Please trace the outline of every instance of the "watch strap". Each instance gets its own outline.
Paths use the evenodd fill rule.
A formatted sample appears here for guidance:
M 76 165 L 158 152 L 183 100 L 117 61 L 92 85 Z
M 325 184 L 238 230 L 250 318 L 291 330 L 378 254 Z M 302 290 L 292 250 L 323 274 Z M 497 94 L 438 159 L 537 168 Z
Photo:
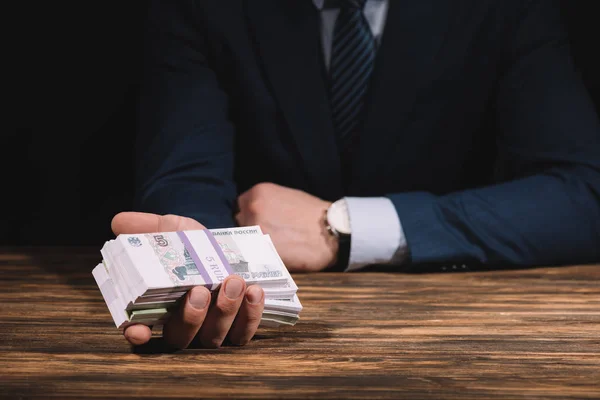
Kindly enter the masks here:
M 324 217 L 325 228 L 332 239 L 338 241 L 338 247 L 336 260 L 335 264 L 327 268 L 326 271 L 333 272 L 342 272 L 347 270 L 349 264 L 351 244 L 351 234 L 348 234 L 337 231 L 328 221 L 328 210 L 326 210 Z
M 338 235 L 338 247 L 337 260 L 335 264 L 326 271 L 333 272 L 344 272 L 347 268 L 349 264 L 350 255 L 351 239 L 351 235 Z

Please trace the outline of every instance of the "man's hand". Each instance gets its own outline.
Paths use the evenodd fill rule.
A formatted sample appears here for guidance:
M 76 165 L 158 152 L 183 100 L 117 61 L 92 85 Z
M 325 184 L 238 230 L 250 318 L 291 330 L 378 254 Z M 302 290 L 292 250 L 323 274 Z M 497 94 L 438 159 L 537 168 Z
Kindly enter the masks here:
M 239 212 L 235 218 L 240 226 L 260 225 L 264 232 L 270 234 L 277 250 L 288 269 L 292 271 L 319 271 L 335 263 L 337 254 L 337 241 L 329 235 L 325 228 L 323 221 L 326 209 L 332 204 L 299 190 L 289 188 L 269 183 L 260 183 L 238 197 Z
M 170 319 L 164 327 L 164 338 L 169 344 L 178 348 L 186 348 L 196 336 L 205 347 L 215 348 L 220 346 L 227 336 L 231 344 L 244 345 L 253 337 L 260 322 L 264 306 L 264 292 L 257 284 L 246 287 L 245 281 L 237 275 L 231 275 L 224 280 L 216 300 L 211 307 L 211 293 L 205 287 L 196 287 L 188 292 L 178 311 Z M 116 215 L 112 222 L 112 229 L 115 234 L 128 233 L 161 232 L 185 230 L 204 229 L 202 225 L 193 219 L 172 215 L 161 216 L 154 214 L 127 212 Z M 151 339 L 151 329 L 143 325 L 132 325 L 124 330 L 124 337 L 134 345 L 142 345 Z

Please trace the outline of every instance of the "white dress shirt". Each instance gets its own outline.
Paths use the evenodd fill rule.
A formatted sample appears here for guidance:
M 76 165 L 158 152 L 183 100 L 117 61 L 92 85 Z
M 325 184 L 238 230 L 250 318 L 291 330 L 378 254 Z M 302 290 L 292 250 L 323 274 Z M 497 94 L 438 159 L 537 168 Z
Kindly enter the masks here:
M 346 197 L 352 233 L 349 263 L 346 271 L 357 270 L 371 264 L 383 264 L 402 262 L 407 252 L 407 242 L 398 215 L 394 206 L 388 198 L 382 197 L 364 198 Z M 324 8 L 325 0 L 313 0 L 314 5 L 320 11 L 321 21 L 321 35 L 324 59 L 326 68 L 329 69 L 334 27 L 340 9 L 330 8 Z M 363 12 L 377 43 L 381 42 L 388 9 L 388 0 L 367 0 Z

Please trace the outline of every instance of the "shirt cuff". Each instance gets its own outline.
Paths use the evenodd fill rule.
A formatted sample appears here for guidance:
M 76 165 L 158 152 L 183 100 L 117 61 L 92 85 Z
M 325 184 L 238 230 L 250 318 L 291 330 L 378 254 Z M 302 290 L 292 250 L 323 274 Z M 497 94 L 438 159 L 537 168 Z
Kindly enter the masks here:
M 407 253 L 407 242 L 397 213 L 392 201 L 385 197 L 367 198 L 345 197 L 347 205 L 351 228 L 351 238 L 349 264 L 345 271 L 354 271 L 373 264 L 382 264 L 401 263 Z

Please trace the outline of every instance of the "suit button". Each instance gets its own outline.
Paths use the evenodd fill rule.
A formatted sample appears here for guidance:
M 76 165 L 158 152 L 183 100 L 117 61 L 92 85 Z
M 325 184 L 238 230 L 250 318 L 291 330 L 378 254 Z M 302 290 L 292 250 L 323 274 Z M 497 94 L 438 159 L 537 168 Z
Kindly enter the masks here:
M 468 269 L 466 265 L 465 266 L 464 264 L 460 267 L 464 270 Z
M 443 266 L 442 265 L 441 270 L 445 272 L 446 270 L 447 272 L 447 267 L 445 266 Z
M 456 264 L 455 266 L 454 264 L 452 267 L 453 270 L 456 270 L 457 268 Z

